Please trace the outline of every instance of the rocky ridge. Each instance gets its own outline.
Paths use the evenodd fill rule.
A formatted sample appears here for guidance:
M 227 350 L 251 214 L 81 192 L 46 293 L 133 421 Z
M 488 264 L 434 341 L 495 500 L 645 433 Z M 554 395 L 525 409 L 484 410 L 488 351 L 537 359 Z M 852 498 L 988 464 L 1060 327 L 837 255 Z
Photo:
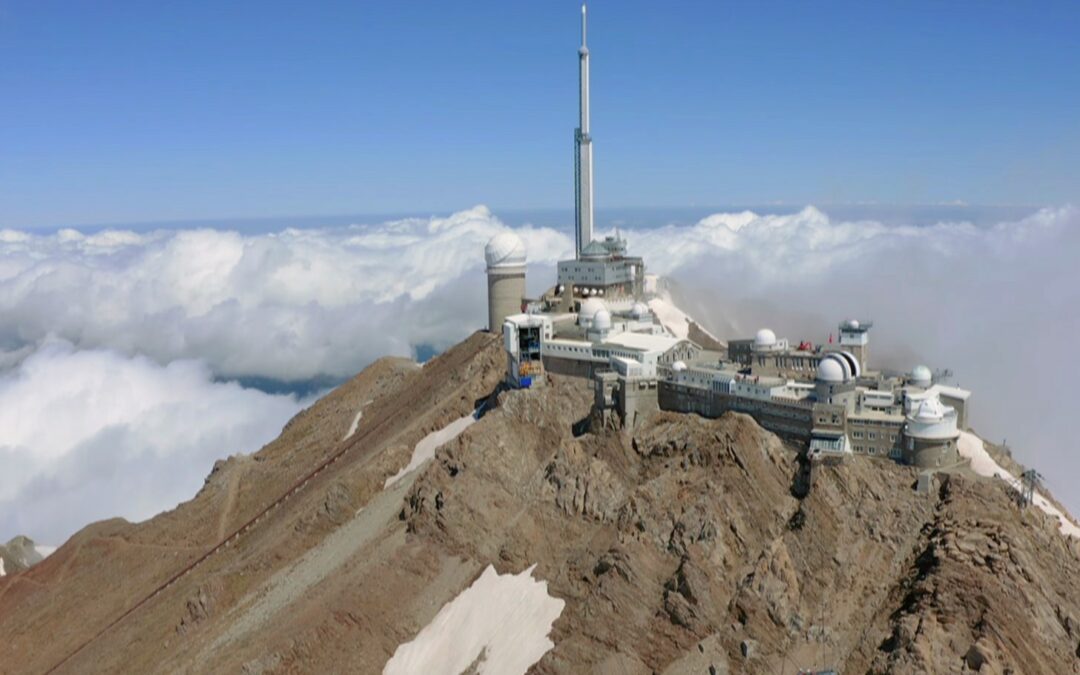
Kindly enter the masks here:
M 550 632 L 554 647 L 531 667 L 534 672 L 670 673 L 793 672 L 800 668 L 834 666 L 841 672 L 1080 673 L 1080 555 L 1036 510 L 1021 510 L 1000 481 L 945 475 L 930 495 L 915 492 L 916 473 L 908 468 L 866 458 L 815 470 L 808 495 L 794 489 L 799 466 L 795 450 L 742 414 L 707 420 L 692 415 L 658 414 L 634 435 L 586 427 L 593 393 L 584 381 L 552 377 L 545 389 L 499 391 L 503 359 L 497 338 L 479 333 L 421 368 L 404 360 L 382 359 L 290 422 L 279 439 L 254 455 L 216 464 L 202 491 L 188 503 L 142 524 L 108 521 L 85 528 L 40 565 L 0 579 L 0 673 L 73 672 L 379 672 L 398 646 L 410 640 L 491 564 L 501 573 L 533 572 L 565 606 Z M 384 481 L 406 465 L 418 440 L 480 406 L 485 414 L 422 466 L 385 489 Z M 101 628 L 225 538 L 229 544 L 103 634 Z M 313 467 L 340 453 L 340 458 L 278 506 L 258 516 Z M 257 515 L 257 522 L 234 539 L 231 533 Z M 347 433 L 359 410 L 364 412 L 354 433 Z

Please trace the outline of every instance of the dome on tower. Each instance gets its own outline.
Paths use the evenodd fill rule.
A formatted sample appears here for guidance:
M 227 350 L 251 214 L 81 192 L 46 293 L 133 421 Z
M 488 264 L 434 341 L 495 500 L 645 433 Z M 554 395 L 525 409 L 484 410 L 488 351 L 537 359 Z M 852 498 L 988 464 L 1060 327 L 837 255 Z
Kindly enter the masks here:
M 912 384 L 922 387 L 926 387 L 930 385 L 932 381 L 932 374 L 929 368 L 924 365 L 916 365 L 912 370 L 909 378 Z
M 767 328 L 761 328 L 756 334 L 754 340 L 754 348 L 768 348 L 774 346 L 777 342 L 777 338 L 774 332 Z
M 485 257 L 488 268 L 495 268 L 521 266 L 526 264 L 526 251 L 524 243 L 519 236 L 512 232 L 507 231 L 498 234 L 491 238 L 485 248 Z
M 945 415 L 945 408 L 940 399 L 936 397 L 925 399 L 919 406 L 915 418 L 917 421 L 930 422 L 939 421 L 943 419 Z
M 681 360 L 679 361 L 675 361 L 672 365 L 672 370 L 676 372 L 681 372 L 687 370 L 687 364 Z
M 845 369 L 840 360 L 831 355 L 819 361 L 815 379 L 820 382 L 831 383 L 842 383 L 847 379 Z
M 633 303 L 630 313 L 632 318 L 636 319 L 640 319 L 645 316 L 650 312 L 646 304 L 639 302 Z

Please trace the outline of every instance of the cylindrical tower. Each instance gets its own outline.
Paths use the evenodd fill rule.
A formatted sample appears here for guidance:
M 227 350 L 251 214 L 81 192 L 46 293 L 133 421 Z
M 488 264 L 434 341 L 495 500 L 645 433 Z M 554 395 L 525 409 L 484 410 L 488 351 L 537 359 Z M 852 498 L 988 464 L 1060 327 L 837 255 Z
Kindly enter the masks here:
M 904 428 L 904 443 L 903 454 L 906 462 L 921 468 L 934 468 L 955 464 L 959 459 L 957 443 L 960 434 L 957 425 L 957 415 L 954 409 L 943 405 L 939 398 L 933 397 L 922 401 L 912 414 L 908 415 Z
M 575 131 L 575 205 L 576 237 L 576 258 L 581 259 L 585 249 L 592 241 L 594 211 L 593 176 L 592 161 L 593 157 L 590 127 L 589 68 L 589 50 L 586 43 L 587 29 L 587 10 L 584 2 L 582 6 L 581 43 L 579 51 L 579 125 Z
M 521 313 L 522 301 L 525 295 L 526 252 L 524 244 L 520 238 L 511 232 L 505 232 L 497 235 L 490 240 L 485 248 L 485 257 L 487 265 L 488 291 L 488 331 L 500 334 L 506 316 Z

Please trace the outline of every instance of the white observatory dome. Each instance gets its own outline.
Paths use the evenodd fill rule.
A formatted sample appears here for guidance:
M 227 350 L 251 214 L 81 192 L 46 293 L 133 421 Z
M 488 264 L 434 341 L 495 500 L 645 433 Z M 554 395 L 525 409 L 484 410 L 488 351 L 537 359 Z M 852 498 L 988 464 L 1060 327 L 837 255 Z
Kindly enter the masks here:
M 687 370 L 687 366 L 685 362 L 681 361 L 675 361 L 672 365 L 672 370 L 676 372 L 681 372 Z
M 773 346 L 776 344 L 777 340 L 775 333 L 771 330 L 767 328 L 761 328 L 756 334 L 754 341 L 754 347 L 759 348 L 768 348 Z
M 932 380 L 932 374 L 929 368 L 924 365 L 916 365 L 912 370 L 910 374 L 910 379 L 913 384 L 924 387 L 929 386 Z
M 600 309 L 595 314 L 592 321 L 592 329 L 599 331 L 603 331 L 610 330 L 612 326 L 612 316 L 607 309 Z
M 649 311 L 647 306 L 643 303 L 637 302 L 633 304 L 630 314 L 632 318 L 636 319 L 640 319 L 648 314 Z
M 860 328 L 860 322 L 855 319 L 850 319 L 845 322 L 845 327 L 849 329 L 856 330 Z
M 927 399 L 920 404 L 915 418 L 916 420 L 926 422 L 933 422 L 942 420 L 945 415 L 945 407 L 937 396 Z
M 596 298 L 588 298 L 581 303 L 578 315 L 579 321 L 586 321 L 591 322 L 599 311 L 606 311 L 607 309 L 603 302 Z
M 820 361 L 817 369 L 816 376 L 817 381 L 829 383 L 843 383 L 846 379 L 846 372 L 844 367 L 838 359 L 830 355 Z
M 862 374 L 860 362 L 850 351 L 838 352 L 839 357 L 846 363 L 846 371 L 849 377 L 858 377 Z
M 485 257 L 488 268 L 497 268 L 523 266 L 526 262 L 526 251 L 524 243 L 514 232 L 503 232 L 494 236 L 487 244 L 485 248 Z

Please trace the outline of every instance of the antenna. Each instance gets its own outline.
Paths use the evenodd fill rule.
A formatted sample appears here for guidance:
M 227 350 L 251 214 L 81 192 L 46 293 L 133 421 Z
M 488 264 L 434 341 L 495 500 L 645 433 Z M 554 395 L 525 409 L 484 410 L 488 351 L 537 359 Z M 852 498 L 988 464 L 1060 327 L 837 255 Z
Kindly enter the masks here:
M 587 28 L 587 10 L 586 3 L 583 2 L 582 7 L 581 37 L 582 46 L 586 46 Z
M 587 33 L 587 5 L 583 2 L 581 8 L 581 45 L 578 50 L 579 62 L 579 124 L 575 132 L 575 212 L 576 258 L 580 260 L 584 249 L 592 242 L 594 217 L 593 206 L 594 196 L 593 192 L 592 143 L 590 131 L 589 98 L 589 50 L 586 45 Z

